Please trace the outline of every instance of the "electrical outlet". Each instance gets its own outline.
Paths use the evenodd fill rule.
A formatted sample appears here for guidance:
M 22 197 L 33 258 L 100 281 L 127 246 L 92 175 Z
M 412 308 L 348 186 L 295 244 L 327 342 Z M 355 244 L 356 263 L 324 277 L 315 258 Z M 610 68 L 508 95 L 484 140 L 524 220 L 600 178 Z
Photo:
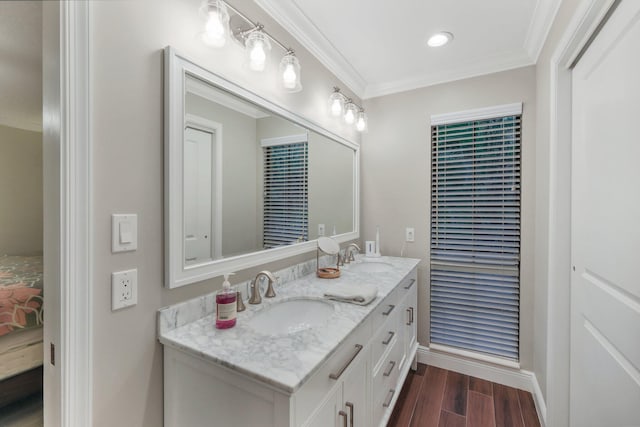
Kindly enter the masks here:
M 324 236 L 325 234 L 325 224 L 318 224 L 318 236 Z
M 121 271 L 112 273 L 112 310 L 116 310 L 137 304 L 137 269 L 133 269 L 131 270 Z
M 406 227 L 405 234 L 405 238 L 406 242 L 414 242 L 415 240 L 415 229 L 412 227 Z

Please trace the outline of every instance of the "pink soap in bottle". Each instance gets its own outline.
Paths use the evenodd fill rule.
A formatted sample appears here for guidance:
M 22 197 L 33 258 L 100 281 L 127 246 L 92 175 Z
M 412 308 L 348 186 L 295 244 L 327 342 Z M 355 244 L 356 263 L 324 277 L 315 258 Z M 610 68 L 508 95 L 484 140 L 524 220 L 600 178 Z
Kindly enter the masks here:
M 236 292 L 231 289 L 231 285 L 228 279 L 229 275 L 234 273 L 229 273 L 224 275 L 223 289 L 216 294 L 216 329 L 227 329 L 233 327 L 236 323 L 237 311 Z

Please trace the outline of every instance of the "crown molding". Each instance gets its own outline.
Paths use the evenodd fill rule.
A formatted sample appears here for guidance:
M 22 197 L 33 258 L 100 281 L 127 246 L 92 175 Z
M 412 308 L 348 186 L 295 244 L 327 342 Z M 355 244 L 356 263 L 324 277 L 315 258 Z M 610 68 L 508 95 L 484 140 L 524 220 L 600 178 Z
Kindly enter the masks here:
M 365 90 L 367 83 L 346 58 L 340 54 L 324 35 L 293 1 L 271 0 L 253 0 L 256 4 L 272 17 L 275 21 L 287 31 L 322 63 L 327 69 L 333 73 L 357 96 L 361 98 Z
M 509 52 L 511 53 L 485 59 L 484 61 L 471 63 L 465 63 L 453 69 L 429 74 L 425 75 L 423 74 L 392 82 L 388 82 L 368 85 L 364 94 L 363 99 L 368 99 L 435 85 L 494 73 L 523 67 L 533 65 L 534 61 L 525 52 Z
M 561 4 L 561 0 L 538 0 L 525 38 L 524 49 L 535 64 L 540 54 L 559 8 Z

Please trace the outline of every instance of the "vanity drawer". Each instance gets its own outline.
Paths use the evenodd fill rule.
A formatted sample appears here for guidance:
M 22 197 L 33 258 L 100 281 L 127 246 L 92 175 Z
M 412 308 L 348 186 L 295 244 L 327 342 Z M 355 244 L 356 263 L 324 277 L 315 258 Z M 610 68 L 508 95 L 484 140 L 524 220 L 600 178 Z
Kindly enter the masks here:
M 371 343 L 372 362 L 374 369 L 374 373 L 378 369 L 382 359 L 388 351 L 396 345 L 396 343 L 401 342 L 403 338 L 401 337 L 402 330 L 399 326 L 399 317 L 397 311 L 376 331 L 374 330 L 374 336 Z
M 351 366 L 357 365 L 358 361 L 367 356 L 368 349 L 367 344 L 371 337 L 371 320 L 368 319 L 349 335 L 336 351 L 319 369 L 295 394 L 295 407 L 296 425 L 301 425 L 312 413 L 316 409 L 318 405 L 336 384 L 347 375 Z M 331 376 L 339 378 L 331 378 Z
M 395 315 L 399 309 L 398 306 L 399 296 L 398 292 L 399 288 L 397 286 L 374 310 L 373 314 L 371 315 L 372 321 L 372 327 L 373 331 L 377 331 L 387 320 Z
M 389 408 L 385 406 L 399 391 L 397 383 L 400 371 L 398 370 L 399 359 L 402 355 L 400 350 L 402 343 L 397 340 L 394 346 L 384 359 L 379 369 L 373 379 L 373 419 L 378 420 L 382 418 L 382 414 Z

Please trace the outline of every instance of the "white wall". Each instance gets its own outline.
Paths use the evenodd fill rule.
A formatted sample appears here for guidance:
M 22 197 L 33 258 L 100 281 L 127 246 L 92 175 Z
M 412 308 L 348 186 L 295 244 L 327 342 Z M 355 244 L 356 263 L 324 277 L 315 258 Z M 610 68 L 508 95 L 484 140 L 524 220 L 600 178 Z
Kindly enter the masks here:
M 0 256 L 5 254 L 14 255 L 27 255 L 42 254 L 43 248 L 43 161 L 42 133 L 0 125 Z
M 371 240 L 375 237 L 376 225 L 380 226 L 382 255 L 399 255 L 403 245 L 406 226 L 415 227 L 415 243 L 408 243 L 403 255 L 421 259 L 418 272 L 419 288 L 419 308 L 418 341 L 423 345 L 429 344 L 429 261 L 430 179 L 430 115 L 523 101 L 522 151 L 521 335 L 521 366 L 525 369 L 533 369 L 534 240 L 535 152 L 536 94 L 535 66 L 517 69 L 367 100 L 365 106 L 369 116 L 369 132 L 364 136 L 361 149 L 362 161 L 361 187 L 362 213 L 362 240 Z
M 206 67 L 349 139 L 357 139 L 357 135 L 326 115 L 327 98 L 335 84 L 345 87 L 252 2 L 231 1 L 252 19 L 262 22 L 269 31 L 295 49 L 302 65 L 303 92 L 287 95 L 277 88 L 275 73 L 255 75 L 242 67 L 242 50 L 233 44 L 221 50 L 204 47 L 197 36 L 202 25 L 197 13 L 199 0 L 114 0 L 90 2 L 90 97 L 93 190 L 93 277 L 92 281 L 93 407 L 94 426 L 161 426 L 163 414 L 162 346 L 156 340 L 156 313 L 158 308 L 213 291 L 221 286 L 221 278 L 173 290 L 163 289 L 163 94 L 162 49 L 169 44 Z M 138 251 L 113 255 L 110 250 L 111 213 L 138 213 Z M 138 267 L 138 305 L 116 312 L 111 312 L 110 272 Z M 274 270 L 316 255 L 310 254 L 267 266 Z M 265 266 L 259 266 L 234 276 L 234 281 L 246 280 Z

